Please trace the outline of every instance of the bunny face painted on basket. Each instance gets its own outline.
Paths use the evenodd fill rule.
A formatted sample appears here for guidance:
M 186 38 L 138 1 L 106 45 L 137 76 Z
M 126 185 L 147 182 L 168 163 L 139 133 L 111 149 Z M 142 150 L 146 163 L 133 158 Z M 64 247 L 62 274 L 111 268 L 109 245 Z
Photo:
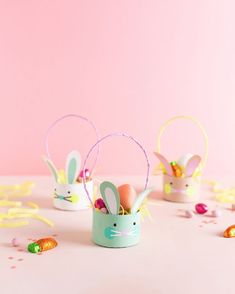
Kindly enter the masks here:
M 90 207 L 90 204 L 88 200 L 82 183 L 79 183 L 76 181 L 80 171 L 81 162 L 81 158 L 79 152 L 73 151 L 68 154 L 66 162 L 65 172 L 57 171 L 53 163 L 47 157 L 45 160 L 51 172 L 55 179 L 54 198 L 54 207 L 64 210 L 75 210 L 84 209 Z M 93 181 L 91 180 L 87 182 L 87 188 L 92 195 L 93 193 Z
M 155 153 L 155 154 L 161 162 L 161 163 L 164 168 L 165 173 L 163 176 L 163 186 L 164 198 L 167 200 L 179 202 L 194 202 L 199 198 L 200 192 L 201 177 L 197 175 L 195 176 L 197 170 L 201 160 L 200 156 L 196 155 L 193 155 L 186 160 L 185 166 L 181 167 L 183 171 L 183 177 L 178 177 L 174 176 L 172 167 L 165 157 L 159 153 Z
M 166 200 L 170 200 L 174 199 L 175 201 L 184 202 L 191 202 L 197 199 L 199 194 L 200 194 L 200 187 L 201 179 L 200 177 L 192 178 L 194 177 L 180 178 L 172 177 L 164 174 L 163 178 L 164 192 L 165 196 L 164 196 Z
M 151 191 L 150 189 L 146 190 L 139 195 L 136 199 L 131 209 L 130 214 L 122 215 L 119 214 L 120 204 L 120 198 L 119 193 L 115 185 L 109 182 L 103 182 L 100 186 L 100 191 L 104 201 L 107 209 L 109 213 L 105 214 L 99 211 L 95 210 L 93 216 L 93 241 L 97 244 L 104 246 L 111 247 L 126 247 L 134 245 L 138 243 L 140 238 L 140 213 L 138 212 L 141 205 L 144 200 Z
M 110 226 L 105 228 L 104 233 L 105 237 L 109 239 L 111 239 L 123 237 L 134 237 L 138 235 L 140 231 L 140 223 L 138 218 L 137 217 L 133 218 L 132 216 L 131 220 L 128 221 L 130 222 L 126 222 L 126 220 L 123 224 L 118 218 L 113 218 L 113 222 L 114 221 Z

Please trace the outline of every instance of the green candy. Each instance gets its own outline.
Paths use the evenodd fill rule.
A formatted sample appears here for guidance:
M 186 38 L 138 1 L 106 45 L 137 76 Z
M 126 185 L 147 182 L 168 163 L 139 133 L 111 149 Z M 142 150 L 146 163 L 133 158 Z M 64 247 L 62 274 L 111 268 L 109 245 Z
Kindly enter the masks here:
M 38 243 L 34 242 L 35 243 L 30 243 L 28 246 L 28 251 L 32 253 L 36 253 L 41 252 L 41 251 L 40 247 Z

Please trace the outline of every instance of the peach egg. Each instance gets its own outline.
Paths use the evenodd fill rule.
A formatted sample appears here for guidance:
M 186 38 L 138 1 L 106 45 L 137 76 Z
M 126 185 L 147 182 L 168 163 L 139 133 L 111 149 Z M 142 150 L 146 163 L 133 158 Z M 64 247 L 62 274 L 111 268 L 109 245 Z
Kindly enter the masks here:
M 137 194 L 133 186 L 132 186 L 128 184 L 125 184 L 118 187 L 118 191 L 120 196 L 120 203 L 125 210 L 130 210 L 132 207 L 137 197 Z

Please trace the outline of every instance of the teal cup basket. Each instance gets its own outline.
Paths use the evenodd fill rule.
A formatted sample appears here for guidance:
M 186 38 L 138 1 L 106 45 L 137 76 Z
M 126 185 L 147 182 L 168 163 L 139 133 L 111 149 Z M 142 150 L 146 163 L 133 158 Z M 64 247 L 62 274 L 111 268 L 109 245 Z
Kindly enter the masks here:
M 137 196 L 131 209 L 128 214 L 120 214 L 120 198 L 118 190 L 115 185 L 107 181 L 101 183 L 100 187 L 100 191 L 109 213 L 105 213 L 95 208 L 90 196 L 89 192 L 86 186 L 86 182 L 84 180 L 84 188 L 93 207 L 92 236 L 92 241 L 96 244 L 104 247 L 115 248 L 123 248 L 136 245 L 140 242 L 141 236 L 141 218 L 140 207 L 145 198 L 151 191 L 151 189 L 147 189 L 150 166 L 147 154 L 145 150 L 139 142 L 134 138 L 124 133 L 112 133 L 102 138 L 90 149 L 84 162 L 84 168 L 85 170 L 86 163 L 90 155 L 97 145 L 107 138 L 114 136 L 121 136 L 133 140 L 141 149 L 145 156 L 147 164 L 147 175 L 146 177 L 144 191 Z

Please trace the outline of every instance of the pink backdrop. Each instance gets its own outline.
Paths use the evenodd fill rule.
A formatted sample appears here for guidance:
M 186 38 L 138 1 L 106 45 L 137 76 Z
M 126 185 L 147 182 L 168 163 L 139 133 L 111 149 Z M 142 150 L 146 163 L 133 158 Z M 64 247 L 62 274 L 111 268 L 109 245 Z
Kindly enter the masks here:
M 142 142 L 150 154 L 151 161 L 154 166 L 156 161 L 152 154 L 156 144 L 156 137 L 160 124 L 173 115 L 185 114 L 197 117 L 206 127 L 210 141 L 209 160 L 207 166 L 207 173 L 214 174 L 234 173 L 235 151 L 234 128 L 235 86 L 235 20 L 234 16 L 235 4 L 233 0 L 224 1 L 206 0 L 191 1 L 187 0 L 149 1 L 130 0 L 109 1 L 70 0 L 38 1 L 8 1 L 0 0 L 0 94 L 1 104 L 0 127 L 1 139 L 0 174 L 44 174 L 48 172 L 40 157 L 44 152 L 43 138 L 48 125 L 61 115 L 72 112 L 87 116 L 95 122 L 102 135 L 112 131 L 122 130 L 130 133 Z M 103 173 L 144 173 L 144 157 L 131 145 L 124 140 L 116 139 L 103 145 L 97 172 Z M 79 148 L 84 155 L 94 140 L 92 133 L 84 124 L 73 120 L 62 125 L 52 134 L 51 147 L 55 161 L 61 166 L 67 151 L 74 147 Z M 173 159 L 185 151 L 201 152 L 203 147 L 200 135 L 194 127 L 185 129 L 182 124 L 175 124 L 164 138 L 165 153 Z

